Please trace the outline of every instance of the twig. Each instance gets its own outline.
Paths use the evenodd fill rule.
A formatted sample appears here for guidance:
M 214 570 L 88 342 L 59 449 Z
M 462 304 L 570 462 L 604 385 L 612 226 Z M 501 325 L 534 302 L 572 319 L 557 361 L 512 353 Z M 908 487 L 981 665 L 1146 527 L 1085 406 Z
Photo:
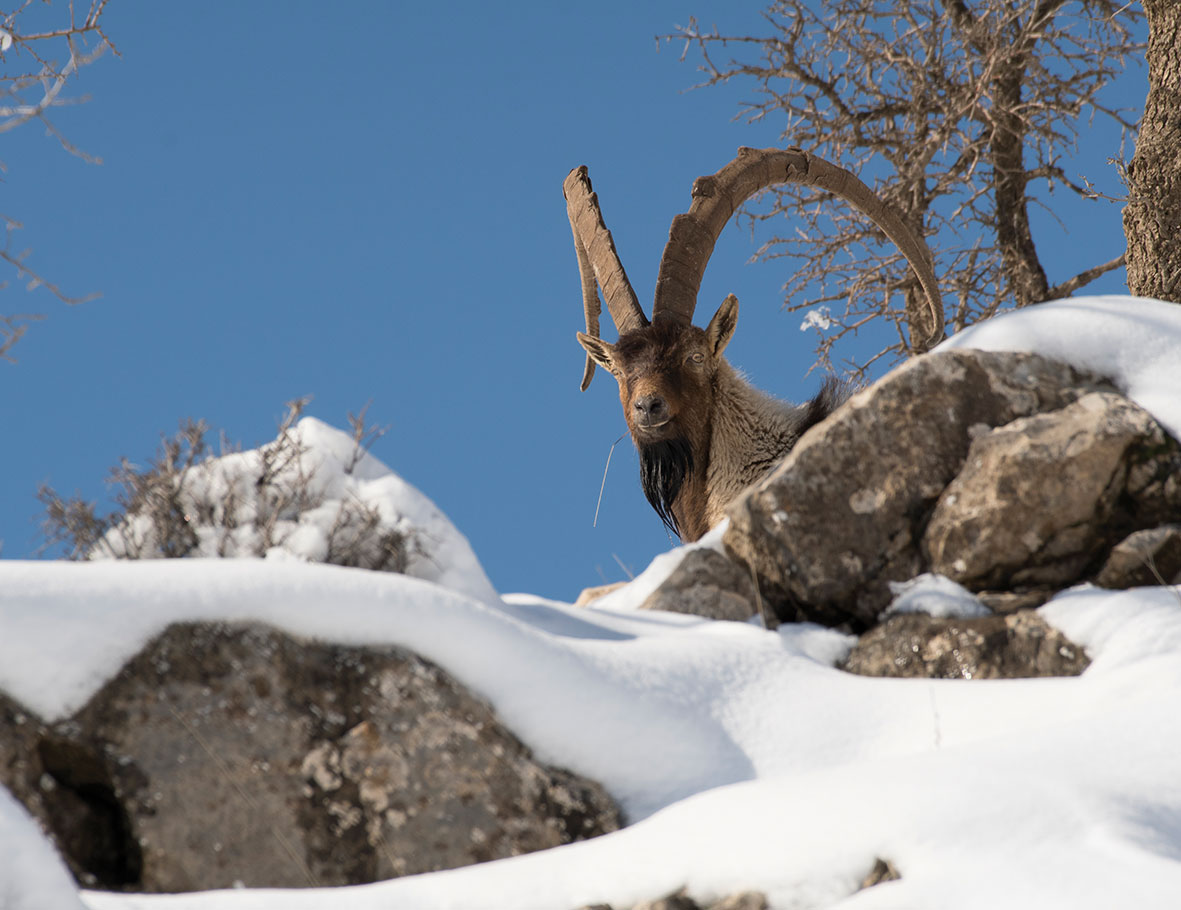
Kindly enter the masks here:
M 1084 271 L 1070 279 L 1050 289 L 1047 295 L 1048 300 L 1058 299 L 1069 296 L 1076 290 L 1108 272 L 1125 265 L 1126 261 L 1126 255 L 1122 254 L 1120 256 L 1106 263 Z
M 765 604 L 761 596 L 761 592 L 756 571 L 754 565 L 750 564 L 750 572 L 755 595 L 757 610 L 763 622 L 765 629 L 772 631 L 778 628 L 780 624 L 779 620 Z
M 597 520 L 603 494 L 605 487 L 605 483 L 611 459 L 615 446 L 627 436 L 626 431 L 614 442 L 610 448 L 604 470 L 600 489 L 592 524 L 593 528 L 597 527 Z

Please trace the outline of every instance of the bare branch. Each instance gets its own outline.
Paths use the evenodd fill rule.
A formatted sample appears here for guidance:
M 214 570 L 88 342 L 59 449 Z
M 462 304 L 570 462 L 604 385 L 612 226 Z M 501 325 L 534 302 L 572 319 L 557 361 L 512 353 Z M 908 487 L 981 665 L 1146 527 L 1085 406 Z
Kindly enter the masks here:
M 0 52 L 0 133 L 7 133 L 36 119 L 65 151 L 90 163 L 100 163 L 100 159 L 87 153 L 70 141 L 49 116 L 52 109 L 85 102 L 87 97 L 67 97 L 64 90 L 80 69 L 94 62 L 108 50 L 118 53 L 100 25 L 107 0 L 92 0 L 82 21 L 78 21 L 74 3 L 67 4 L 67 22 L 55 26 L 22 28 L 24 14 L 34 5 L 27 0 L 14 9 L 0 12 L 0 43 L 5 49 Z M 43 287 L 65 304 L 76 304 L 100 295 L 71 296 L 27 264 L 27 250 L 15 251 L 12 246 L 13 232 L 21 227 L 14 218 L 0 216 L 6 226 L 0 260 L 15 269 L 17 275 L 29 291 Z M 0 359 L 12 360 L 8 352 L 25 332 L 30 317 L 0 315 Z
M 695 55 L 705 86 L 738 81 L 752 90 L 738 112 L 749 121 L 778 120 L 785 145 L 799 146 L 856 172 L 936 250 L 935 268 L 946 300 L 948 326 L 959 329 L 1009 306 L 1044 301 L 1076 280 L 1050 288 L 1036 248 L 1029 213 L 1040 181 L 1062 186 L 1083 198 L 1104 199 L 1084 176 L 1069 180 L 1062 165 L 1093 120 L 1104 119 L 1127 130 L 1134 119 L 1101 101 L 1100 92 L 1143 50 L 1131 30 L 1143 18 L 1140 10 L 1113 0 L 933 0 L 774 0 L 766 10 L 767 34 L 735 36 L 703 31 L 694 20 L 675 35 Z M 824 203 L 823 194 L 801 187 L 782 187 L 743 211 L 749 222 L 792 225 L 760 246 L 758 258 L 791 258 L 795 271 L 784 287 L 788 311 L 806 310 L 825 300 L 833 305 L 830 324 L 817 335 L 817 361 L 828 365 L 839 343 L 872 317 L 903 328 L 911 292 L 903 260 L 880 245 L 863 223 Z M 870 360 L 907 354 L 903 337 Z
M 1057 299 L 1069 296 L 1082 287 L 1105 274 L 1126 264 L 1126 256 L 1122 254 L 1120 256 L 1106 263 L 1084 271 L 1062 283 L 1053 287 L 1049 291 L 1048 299 Z

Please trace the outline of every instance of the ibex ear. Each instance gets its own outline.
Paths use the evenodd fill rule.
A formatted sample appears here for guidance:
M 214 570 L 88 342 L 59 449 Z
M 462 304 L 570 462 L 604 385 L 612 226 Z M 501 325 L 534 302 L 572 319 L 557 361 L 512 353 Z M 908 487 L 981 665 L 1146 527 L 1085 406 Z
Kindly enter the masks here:
M 734 333 L 736 326 L 738 311 L 738 302 L 735 295 L 729 294 L 712 318 L 706 329 L 707 343 L 712 356 L 716 358 L 720 356 Z
M 614 371 L 613 346 L 597 337 L 581 332 L 577 332 L 577 339 L 593 360 L 609 372 Z

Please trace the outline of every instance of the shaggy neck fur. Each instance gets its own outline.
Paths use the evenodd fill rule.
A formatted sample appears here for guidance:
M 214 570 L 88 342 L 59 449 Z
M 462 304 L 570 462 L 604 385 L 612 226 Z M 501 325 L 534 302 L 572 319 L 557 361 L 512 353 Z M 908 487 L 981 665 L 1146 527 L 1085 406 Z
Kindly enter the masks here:
M 800 434 L 795 406 L 764 393 L 751 385 L 724 360 L 718 368 L 711 425 L 711 459 L 705 469 L 708 495 L 705 507 L 707 527 L 723 518 L 725 508 L 744 488 L 762 478 L 791 447 Z
M 723 359 L 714 378 L 713 401 L 707 421 L 681 439 L 639 446 L 641 481 L 646 496 L 666 526 L 684 541 L 697 540 L 724 517 L 726 508 L 743 489 L 764 477 L 807 429 L 827 416 L 845 398 L 845 390 L 837 383 L 826 383 L 816 397 L 800 407 L 780 400 L 755 389 Z

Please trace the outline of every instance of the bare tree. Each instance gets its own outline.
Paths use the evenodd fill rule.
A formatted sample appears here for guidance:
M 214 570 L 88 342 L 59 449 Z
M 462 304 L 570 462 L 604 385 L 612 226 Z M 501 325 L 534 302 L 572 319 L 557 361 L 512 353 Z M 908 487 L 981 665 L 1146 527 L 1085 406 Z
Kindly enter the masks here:
M 1003 305 L 1023 306 L 1066 295 L 1124 262 L 1115 248 L 1110 261 L 1052 285 L 1034 244 L 1029 211 L 1057 186 L 1086 199 L 1099 196 L 1087 182 L 1072 180 L 1062 164 L 1088 118 L 1107 118 L 1126 130 L 1134 127 L 1126 112 L 1104 105 L 1100 90 L 1124 69 L 1126 57 L 1141 50 L 1131 32 L 1141 13 L 1116 0 L 778 0 L 764 14 L 770 30 L 766 36 L 728 36 L 700 29 L 694 19 L 676 35 L 699 54 L 707 86 L 737 80 L 754 83 L 756 95 L 741 111 L 752 121 L 783 117 L 782 138 L 852 168 L 905 217 L 909 227 L 930 237 L 947 306 L 947 326 L 955 330 L 994 314 Z M 867 221 L 824 200 L 824 192 L 789 185 L 775 190 L 770 209 L 746 212 L 755 221 L 789 217 L 793 235 L 773 237 L 758 250 L 761 258 L 790 257 L 799 268 L 786 285 L 788 310 L 810 309 L 809 323 L 823 329 L 817 351 L 821 364 L 830 367 L 834 344 L 872 320 L 885 319 L 897 327 L 899 340 L 852 368 L 861 374 L 879 357 L 916 352 L 902 330 L 922 299 L 903 262 Z
M 1127 246 L 1128 285 L 1133 293 L 1181 303 L 1181 167 L 1178 163 L 1178 151 L 1181 147 L 1181 58 L 1177 50 L 1181 41 L 1181 5 L 1174 0 L 1143 0 L 1149 24 L 1148 61 L 1149 87 L 1133 159 L 1127 171 L 1129 199 L 1123 215 Z
M 107 0 L 92 0 L 82 16 L 72 0 L 60 6 L 61 11 L 47 9 L 49 3 L 26 0 L 0 14 L 0 135 L 30 122 L 38 122 L 68 152 L 95 164 L 99 161 L 72 144 L 49 117 L 52 109 L 88 100 L 84 97 L 66 97 L 65 86 L 82 68 L 98 59 L 107 50 L 115 50 L 102 28 L 101 19 Z M 98 295 L 72 297 L 30 267 L 27 260 L 30 251 L 14 247 L 14 233 L 23 226 L 16 218 L 0 212 L 5 232 L 0 259 L 12 267 L 30 291 L 43 286 L 64 303 L 77 304 Z M 42 318 L 35 313 L 0 314 L 0 359 L 10 359 L 9 351 L 25 332 L 30 322 Z M 0 161 L 0 170 L 8 169 Z

